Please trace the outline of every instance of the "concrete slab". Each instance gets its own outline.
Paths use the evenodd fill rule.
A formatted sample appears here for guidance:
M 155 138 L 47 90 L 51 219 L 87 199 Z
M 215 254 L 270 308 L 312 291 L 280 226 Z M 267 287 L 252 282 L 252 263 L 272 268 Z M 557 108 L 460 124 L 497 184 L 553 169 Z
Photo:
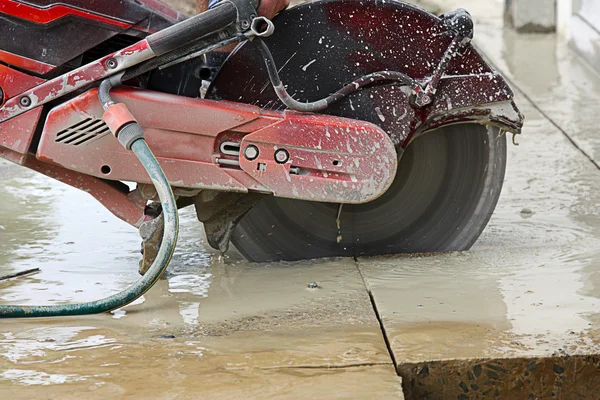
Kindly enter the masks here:
M 475 398 L 479 396 L 503 398 L 549 397 L 566 398 L 595 398 L 600 381 L 598 370 L 600 333 L 598 323 L 600 261 L 598 237 L 599 229 L 597 192 L 600 182 L 597 168 L 569 143 L 570 139 L 598 164 L 600 141 L 597 134 L 600 111 L 600 80 L 597 74 L 567 47 L 567 43 L 555 36 L 519 35 L 502 26 L 502 1 L 451 0 L 439 3 L 445 11 L 459 7 L 469 9 L 476 22 L 475 43 L 515 87 L 524 90 L 518 94 L 518 103 L 526 117 L 526 125 L 518 147 L 509 146 L 509 161 L 505 186 L 499 205 L 485 233 L 470 253 L 401 260 L 361 260 L 361 265 L 382 317 L 399 372 L 404 379 L 407 398 Z
M 598 194 L 600 171 L 575 148 L 563 134 L 519 94 L 517 101 L 528 120 L 518 146 L 510 145 L 506 181 L 497 209 L 484 234 L 470 252 L 419 257 L 359 259 L 359 265 L 367 282 L 382 320 L 399 372 L 403 378 L 407 398 L 474 398 L 485 396 L 508 398 L 544 397 L 553 394 L 559 398 L 592 398 L 600 384 L 599 364 L 600 344 L 600 227 Z
M 325 335 L 321 332 L 308 330 L 304 338 L 296 340 L 285 335 L 278 337 L 265 333 L 223 338 L 136 338 L 129 334 L 119 334 L 112 330 L 78 327 L 53 326 L 40 330 L 30 329 L 1 340 L 2 358 L 0 362 L 0 396 L 9 399 L 80 399 L 83 395 L 87 398 L 186 399 L 340 398 L 366 397 L 370 392 L 381 398 L 398 398 L 401 394 L 400 381 L 390 364 L 364 364 L 360 356 L 352 353 L 353 345 L 345 349 L 345 360 L 336 368 L 327 368 L 310 356 L 320 351 L 323 359 L 336 354 L 325 347 L 324 338 L 337 339 L 347 345 L 361 333 L 351 329 Z M 317 342 L 313 348 L 307 344 L 313 338 Z M 286 349 L 274 349 L 269 343 L 281 343 L 274 346 Z M 303 348 L 307 350 L 304 358 L 299 350 Z M 297 346 L 303 341 L 304 347 Z
M 373 393 L 382 398 L 398 398 L 402 390 L 364 284 L 353 260 L 327 260 L 301 263 L 251 264 L 234 254 L 225 258 L 205 250 L 201 228 L 191 210 L 183 214 L 180 243 L 166 279 L 161 281 L 137 303 L 110 314 L 62 319 L 0 320 L 0 398 L 112 398 L 116 397 L 157 398 L 351 398 L 356 395 Z M 44 304 L 90 300 L 115 292 L 137 278 L 139 239 L 135 231 L 113 217 L 87 195 L 3 162 L 1 167 L 0 216 L 0 275 L 36 266 L 42 269 L 41 274 L 0 283 L 1 303 Z M 308 289 L 308 283 L 318 283 L 318 289 Z

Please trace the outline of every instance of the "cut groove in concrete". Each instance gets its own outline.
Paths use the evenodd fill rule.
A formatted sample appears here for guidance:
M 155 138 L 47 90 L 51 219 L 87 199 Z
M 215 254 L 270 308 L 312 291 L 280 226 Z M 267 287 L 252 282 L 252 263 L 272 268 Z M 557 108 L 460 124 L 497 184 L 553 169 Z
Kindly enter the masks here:
M 261 367 L 255 368 L 262 370 L 274 370 L 297 369 L 338 369 L 351 368 L 368 367 L 379 366 L 392 365 L 392 362 L 377 362 L 375 363 L 360 363 L 340 365 L 299 365 L 283 366 L 265 367 Z M 227 370 L 236 370 L 228 368 Z
M 357 269 L 363 281 L 366 290 L 369 296 L 373 310 L 377 319 L 378 320 L 382 335 L 384 340 L 391 360 L 397 372 L 397 365 L 393 351 L 387 334 L 385 328 L 382 318 L 378 310 L 377 305 L 370 288 L 368 282 L 365 278 L 360 268 L 357 258 L 355 256 L 355 261 Z

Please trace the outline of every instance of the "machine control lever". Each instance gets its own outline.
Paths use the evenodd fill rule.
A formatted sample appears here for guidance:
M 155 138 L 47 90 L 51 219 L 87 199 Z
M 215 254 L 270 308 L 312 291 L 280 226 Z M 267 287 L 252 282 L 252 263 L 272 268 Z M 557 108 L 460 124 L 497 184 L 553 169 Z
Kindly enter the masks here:
M 455 36 L 445 51 L 440 62 L 424 87 L 420 85 L 413 89 L 414 98 L 412 103 L 418 107 L 424 107 L 432 103 L 440 81 L 446 70 L 451 60 L 460 54 L 460 50 L 473 39 L 474 31 L 474 25 L 471 15 L 464 9 L 460 8 L 452 12 L 444 14 L 440 17 L 443 21 L 445 27 Z

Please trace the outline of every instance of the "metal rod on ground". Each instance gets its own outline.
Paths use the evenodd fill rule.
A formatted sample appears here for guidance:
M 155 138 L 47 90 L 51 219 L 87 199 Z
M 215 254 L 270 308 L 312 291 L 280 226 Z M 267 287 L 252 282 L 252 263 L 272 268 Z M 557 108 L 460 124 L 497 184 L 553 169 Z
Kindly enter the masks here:
M 20 277 L 37 273 L 41 272 L 39 268 L 33 268 L 35 269 L 31 269 L 3 276 L 0 276 L 0 281 L 3 281 L 18 277 Z

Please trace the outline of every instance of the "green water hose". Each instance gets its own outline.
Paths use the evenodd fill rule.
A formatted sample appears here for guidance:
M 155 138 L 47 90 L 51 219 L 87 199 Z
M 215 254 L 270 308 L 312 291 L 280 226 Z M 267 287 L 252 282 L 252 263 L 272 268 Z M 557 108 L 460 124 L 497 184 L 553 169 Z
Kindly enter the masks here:
M 164 221 L 164 235 L 157 256 L 147 273 L 135 283 L 123 291 L 100 300 L 82 303 L 38 306 L 0 305 L 0 318 L 18 318 L 86 315 L 107 312 L 120 308 L 138 299 L 154 285 L 166 269 L 173 254 L 177 241 L 179 225 L 177 208 L 175 199 L 168 181 L 157 160 L 143 138 L 137 138 L 126 146 L 133 151 L 149 175 L 156 189 L 161 202 Z

